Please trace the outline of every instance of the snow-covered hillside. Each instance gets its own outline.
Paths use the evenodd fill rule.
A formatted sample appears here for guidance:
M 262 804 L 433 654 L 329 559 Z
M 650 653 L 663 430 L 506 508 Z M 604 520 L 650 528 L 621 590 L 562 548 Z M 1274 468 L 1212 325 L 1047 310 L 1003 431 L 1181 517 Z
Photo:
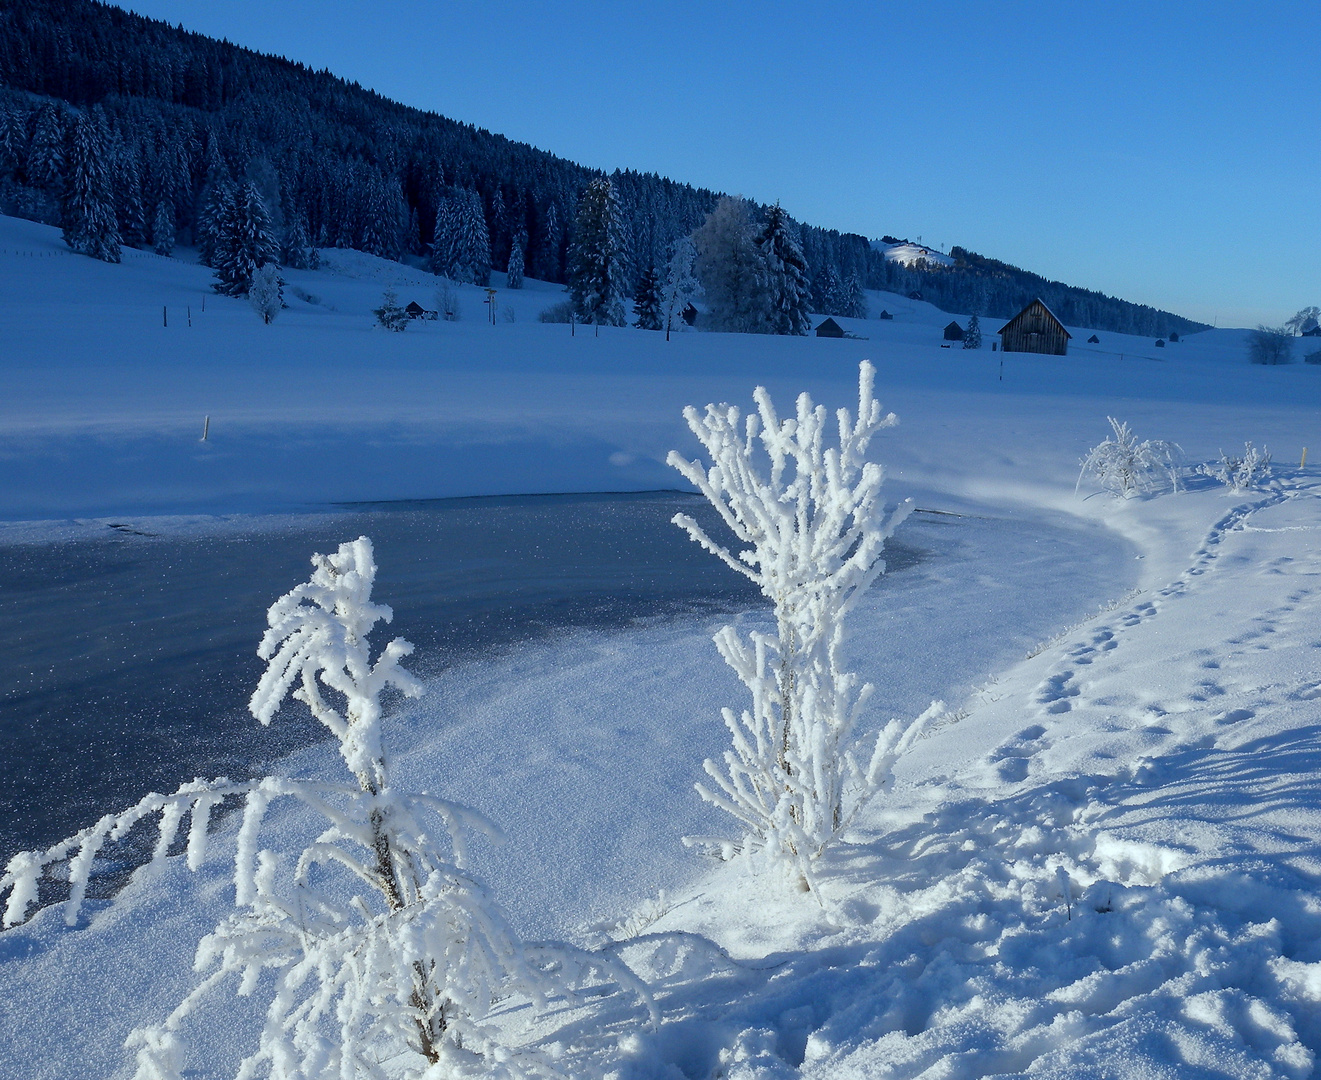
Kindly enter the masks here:
M 1318 747 L 1321 472 L 1298 461 L 1321 452 L 1321 368 L 1249 366 L 1242 331 L 1209 331 L 1157 350 L 1152 341 L 1074 328 L 1069 357 L 997 353 L 959 349 L 940 340 L 950 314 L 885 293 L 868 296 L 895 319 L 839 320 L 863 341 L 577 329 L 534 321 L 562 292 L 539 283 L 497 296 L 515 320 L 485 323 L 479 290 L 465 289 L 463 322 L 415 324 L 398 336 L 370 326 L 384 285 L 431 307 L 429 274 L 355 253 L 329 250 L 323 270 L 288 273 L 290 308 L 265 327 L 245 303 L 214 296 L 205 268 L 133 251 L 116 267 L 65 254 L 54 229 L 0 218 L 0 320 L 6 393 L 0 397 L 0 544 L 86 536 L 167 513 L 175 530 L 242 526 L 245 510 L 288 511 L 345 500 L 679 486 L 664 453 L 698 454 L 679 410 L 721 399 L 746 406 L 758 382 L 784 407 L 804 388 L 830 407 L 854 402 L 859 360 L 875 363 L 880 400 L 901 419 L 870 451 L 887 468 L 886 499 L 913 497 L 924 511 L 895 535 L 903 555 L 860 609 L 847 648 L 856 669 L 880 686 L 870 724 L 944 700 L 950 709 L 820 872 L 819 900 L 735 863 L 705 864 L 679 844 L 682 831 L 717 829 L 688 787 L 726 738 L 717 708 L 743 702 L 709 639 L 717 624 L 699 617 L 565 636 L 448 669 L 395 715 L 400 779 L 476 805 L 507 828 L 509 847 L 474 854 L 520 931 L 612 946 L 651 984 L 661 1015 L 655 1028 L 629 996 L 605 994 L 499 1020 L 559 1054 L 568 1075 L 636 1080 L 721 1077 L 1309 1077 L 1321 1047 L 1321 752 Z M 0 1078 L 133 1075 L 120 1041 L 132 1026 L 162 1018 L 192 983 L 192 949 L 233 895 L 222 856 L 235 842 L 232 822 L 216 834 L 217 858 L 195 876 L 172 859 L 66 929 L 54 907 L 0 937 Z M 1190 472 L 1183 491 L 1120 502 L 1077 482 L 1079 458 L 1109 433 L 1107 415 L 1181 446 L 1190 465 L 1264 441 L 1277 459 L 1271 483 L 1240 494 Z M 262 1023 L 251 1002 L 238 998 L 206 1015 L 189 1066 L 199 1078 L 229 1075 Z M 314 746 L 280 767 L 292 776 L 324 772 L 332 755 Z M 272 823 L 292 839 L 307 825 L 294 813 Z M 402 612 L 409 597 L 379 596 Z
M 881 241 L 872 241 L 873 249 L 882 252 L 887 260 L 895 262 L 907 267 L 923 262 L 931 265 L 954 266 L 954 260 L 941 252 L 918 243 L 906 241 L 900 243 L 888 244 Z

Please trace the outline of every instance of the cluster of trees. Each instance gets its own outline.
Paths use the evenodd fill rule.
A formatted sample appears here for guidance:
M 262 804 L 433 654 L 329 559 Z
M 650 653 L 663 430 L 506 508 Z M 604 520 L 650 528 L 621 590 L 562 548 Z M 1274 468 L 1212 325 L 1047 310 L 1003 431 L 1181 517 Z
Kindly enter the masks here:
M 90 255 L 113 259 L 122 243 L 170 253 L 175 243 L 205 243 L 206 210 L 216 188 L 253 182 L 261 196 L 282 262 L 314 247 L 349 246 L 388 258 L 425 256 L 452 278 L 484 284 L 492 268 L 571 285 L 582 271 L 587 218 L 580 221 L 580 201 L 597 180 L 608 179 L 612 194 L 610 289 L 592 308 L 601 316 L 629 296 L 647 303 L 643 279 L 653 272 L 661 283 L 681 237 L 706 234 L 736 260 L 716 274 L 699 240 L 713 325 L 779 328 L 799 326 L 798 301 L 825 315 L 865 316 L 864 288 L 917 293 L 947 310 L 1007 318 L 1038 295 L 1066 322 L 1154 336 L 1201 328 L 1187 319 L 1054 282 L 956 248 L 954 267 L 900 266 L 864 237 L 793 222 L 781 209 L 737 201 L 721 210 L 714 236 L 707 223 L 722 201 L 717 193 L 649 174 L 618 170 L 606 178 L 574 163 L 477 128 L 394 103 L 358 85 L 277 57 L 266 56 L 91 0 L 0 0 L 0 212 L 65 225 L 71 244 Z M 760 274 L 768 277 L 767 296 L 750 300 L 743 279 Z M 761 245 L 762 270 L 750 255 L 766 229 L 778 232 L 772 250 Z

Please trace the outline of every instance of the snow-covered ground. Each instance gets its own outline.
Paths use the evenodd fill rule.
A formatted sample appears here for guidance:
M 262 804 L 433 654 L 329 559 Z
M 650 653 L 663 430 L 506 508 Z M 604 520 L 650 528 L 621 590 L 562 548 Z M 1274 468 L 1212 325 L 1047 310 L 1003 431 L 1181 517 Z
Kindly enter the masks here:
M 116 268 L 62 253 L 55 230 L 0 218 L 0 517 L 0 543 L 90 536 L 161 513 L 194 516 L 195 527 L 342 500 L 678 486 L 661 461 L 670 447 L 696 455 L 678 410 L 717 399 L 746 405 L 757 382 L 785 406 L 803 388 L 828 405 L 852 404 L 860 359 L 877 364 L 879 393 L 902 423 L 872 446 L 890 472 L 886 496 L 964 517 L 921 516 L 895 537 L 914 556 L 876 589 L 857 619 L 849 655 L 880 686 L 875 721 L 945 699 L 952 712 L 901 764 L 896 792 L 881 797 L 822 870 L 819 900 L 733 864 L 705 865 L 678 844 L 682 833 L 720 828 L 689 787 L 725 738 L 717 707 L 742 703 L 709 638 L 715 624 L 699 616 L 572 634 L 448 669 L 396 721 L 402 779 L 472 803 L 505 825 L 511 844 L 477 859 L 522 931 L 598 944 L 609 937 L 654 987 L 663 1021 L 655 1030 L 625 995 L 554 1008 L 531 1025 L 532 1037 L 562 1047 L 570 1074 L 636 1080 L 687 1077 L 1309 1077 L 1321 1042 L 1320 634 L 1317 630 L 1321 473 L 1296 463 L 1318 439 L 1321 369 L 1247 365 L 1242 331 L 1209 331 L 1168 346 L 1103 332 L 1096 350 L 1058 358 L 941 348 L 946 312 L 886 294 L 869 298 L 895 321 L 841 320 L 861 341 L 587 330 L 534 322 L 560 292 L 533 282 L 519 295 L 500 290 L 516 321 L 485 324 L 477 290 L 465 290 L 465 320 L 377 332 L 368 313 L 393 274 L 401 296 L 431 306 L 427 274 L 348 252 L 329 252 L 330 268 L 287 276 L 305 294 L 267 328 L 243 303 L 208 295 L 206 269 L 135 252 Z M 120 1041 L 133 1025 L 163 1016 L 191 985 L 191 947 L 229 901 L 221 831 L 214 860 L 197 876 L 171 864 L 65 929 L 55 908 L 0 937 L 0 1078 L 132 1075 Z M 1277 456 L 1270 487 L 1240 495 L 1199 477 L 1184 492 L 1122 502 L 1074 488 L 1080 456 L 1108 434 L 1107 414 L 1128 421 L 1140 437 L 1177 441 L 1191 463 L 1263 441 Z M 193 1065 L 199 1077 L 222 1076 L 258 1029 L 259 1012 L 241 998 L 208 1016 Z M 313 747 L 281 766 L 292 774 L 329 768 L 327 751 Z

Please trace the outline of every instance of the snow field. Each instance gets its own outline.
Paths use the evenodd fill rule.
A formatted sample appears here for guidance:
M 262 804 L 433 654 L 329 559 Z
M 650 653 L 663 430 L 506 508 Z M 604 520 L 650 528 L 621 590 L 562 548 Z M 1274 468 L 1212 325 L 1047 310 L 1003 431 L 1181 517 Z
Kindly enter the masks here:
M 717 706 L 743 704 L 702 620 L 575 636 L 452 671 L 400 720 L 401 776 L 492 813 L 512 839 L 478 864 L 521 929 L 612 947 L 653 984 L 664 1022 L 648 1031 L 632 999 L 605 991 L 577 1007 L 558 1002 L 531 1030 L 573 1075 L 666 1080 L 688 1077 L 1308 1077 L 1321 1046 L 1317 700 L 1321 699 L 1321 635 L 1315 634 L 1319 474 L 1287 465 L 1317 439 L 1317 369 L 1248 367 L 1239 330 L 1207 332 L 1166 348 L 1102 333 L 1102 352 L 1052 358 L 940 349 L 937 330 L 950 316 L 893 297 L 871 297 L 899 315 L 893 323 L 844 320 L 865 342 L 605 331 L 568 338 L 568 327 L 466 320 L 385 336 L 367 328 L 385 274 L 422 274 L 345 252 L 343 265 L 292 279 L 323 303 L 294 305 L 267 328 L 240 302 L 208 298 L 208 325 L 164 342 L 151 318 L 206 291 L 208 271 L 142 254 L 117 269 L 70 257 L 9 256 L 5 250 L 59 249 L 53 229 L 0 219 L 0 305 L 9 391 L 0 402 L 0 517 L 65 519 L 51 530 L 92 527 L 96 515 L 276 508 L 350 498 L 674 486 L 659 460 L 671 446 L 691 456 L 678 408 L 723 399 L 746 406 L 757 381 L 783 406 L 802 388 L 830 406 L 851 402 L 860 358 L 877 363 L 879 400 L 902 419 L 871 451 L 889 470 L 885 497 L 1042 528 L 1043 552 L 929 516 L 914 566 L 885 578 L 854 626 L 849 660 L 878 685 L 877 720 L 944 698 L 955 712 L 901 763 L 895 793 L 882 795 L 821 869 L 820 903 L 733 863 L 705 869 L 677 846 L 683 832 L 714 831 L 689 784 L 725 743 Z M 1 1076 L 130 1075 L 116 1032 L 165 1014 L 191 984 L 191 949 L 230 902 L 221 835 L 215 861 L 196 879 L 174 865 L 132 883 L 116 905 L 91 905 L 84 925 L 66 931 L 53 908 L 0 938 Z M 1122 502 L 1073 491 L 1079 458 L 1105 435 L 1107 414 L 1129 422 L 1138 437 L 1177 441 L 1193 462 L 1263 441 L 1283 465 L 1269 490 L 1235 496 L 1206 480 L 1185 493 Z M 261 1022 L 240 1000 L 210 1014 L 193 1065 L 217 1077 Z M 320 751 L 311 749 L 281 772 L 314 772 Z M 201 414 L 213 416 L 214 444 L 198 446 Z M 293 845 L 306 823 L 277 818 Z M 29 541 L 43 530 L 26 522 L 9 530 Z M 1103 525 L 1126 545 L 1089 536 Z M 1049 531 L 1063 513 L 1075 529 Z

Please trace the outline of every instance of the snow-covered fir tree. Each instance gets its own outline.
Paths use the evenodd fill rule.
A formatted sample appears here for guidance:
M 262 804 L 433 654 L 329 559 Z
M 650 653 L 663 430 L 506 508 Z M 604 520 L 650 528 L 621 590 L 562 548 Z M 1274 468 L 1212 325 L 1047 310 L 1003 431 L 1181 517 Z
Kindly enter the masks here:
M 785 335 L 807 335 L 811 324 L 808 309 L 809 288 L 807 266 L 797 242 L 791 232 L 787 216 L 778 202 L 768 210 L 765 224 L 757 240 L 765 275 L 766 300 L 769 310 L 769 326 L 773 333 Z
M 401 332 L 407 329 L 410 319 L 404 308 L 399 305 L 397 295 L 391 288 L 384 291 L 381 307 L 374 310 L 378 325 L 391 332 Z
M 26 160 L 26 174 L 31 183 L 52 192 L 57 191 L 63 182 L 66 166 L 65 146 L 66 142 L 66 128 L 64 114 L 58 106 L 50 102 L 44 102 L 37 111 L 35 125 Z
M 675 242 L 673 252 L 667 266 L 665 281 L 661 291 L 660 313 L 667 341 L 672 331 L 689 329 L 683 314 L 702 292 L 702 288 L 695 275 L 696 247 L 691 237 L 682 235 Z
M 320 262 L 315 248 L 310 247 L 307 234 L 305 216 L 300 212 L 294 211 L 284 232 L 280 253 L 280 263 L 291 269 L 315 269 Z
M 397 190 L 398 184 L 386 180 L 374 169 L 369 172 L 363 215 L 363 228 L 360 243 L 360 249 L 383 258 L 397 259 L 401 252 L 400 236 L 401 230 L 401 200 Z
M 827 264 L 816 277 L 813 288 L 813 305 L 819 313 L 836 316 L 844 316 L 845 299 L 843 286 L 833 266 Z
M 635 318 L 634 324 L 638 329 L 662 330 L 661 303 L 659 275 L 654 267 L 649 267 L 640 274 L 636 288 L 633 307 Z
M 745 199 L 727 196 L 722 198 L 693 235 L 697 253 L 696 269 L 708 303 L 710 323 L 714 329 L 731 332 L 766 333 L 772 331 L 764 262 L 755 240 L 755 231 Z
M 112 156 L 114 161 L 113 186 L 115 191 L 117 218 L 122 242 L 128 246 L 139 247 L 147 242 L 148 230 L 143 200 L 141 173 L 135 152 L 117 139 Z
M 963 349 L 980 349 L 982 345 L 982 336 L 979 317 L 975 314 L 970 316 L 965 333 L 963 345 Z
M 157 205 L 153 219 L 151 240 L 154 251 L 159 255 L 168 256 L 172 254 L 176 240 L 174 208 L 170 200 L 162 199 Z
M 204 191 L 201 208 L 197 216 L 195 231 L 195 241 L 202 264 L 214 268 L 221 234 L 225 223 L 231 215 L 236 192 L 233 183 L 221 176 L 217 176 L 210 182 Z
M 842 301 L 840 314 L 846 317 L 860 319 L 866 319 L 868 315 L 867 303 L 861 280 L 855 271 L 850 273 L 849 277 L 843 288 Z
M 452 189 L 438 200 L 431 264 L 432 272 L 453 281 L 489 286 L 491 266 L 490 241 L 480 195 L 468 189 Z
M 270 324 L 283 307 L 282 283 L 276 263 L 268 262 L 260 267 L 253 273 L 248 292 L 248 300 L 265 324 Z
M 597 177 L 588 184 L 579 201 L 569 258 L 569 291 L 579 318 L 598 325 L 621 326 L 626 323 L 623 301 L 626 256 L 621 208 L 612 181 L 607 177 Z
M 512 237 L 506 275 L 506 284 L 509 289 L 519 289 L 523 287 L 526 241 L 526 234 L 517 231 Z
M 218 226 L 214 256 L 214 265 L 218 279 L 215 290 L 233 296 L 247 295 L 255 271 L 267 263 L 276 261 L 278 250 L 264 202 L 254 183 L 246 180 L 237 190 Z
M 121 244 L 108 165 L 109 148 L 104 119 L 97 109 L 92 112 L 80 111 L 75 118 L 68 145 L 67 170 L 62 208 L 63 237 L 71 249 L 107 262 L 120 262 Z

